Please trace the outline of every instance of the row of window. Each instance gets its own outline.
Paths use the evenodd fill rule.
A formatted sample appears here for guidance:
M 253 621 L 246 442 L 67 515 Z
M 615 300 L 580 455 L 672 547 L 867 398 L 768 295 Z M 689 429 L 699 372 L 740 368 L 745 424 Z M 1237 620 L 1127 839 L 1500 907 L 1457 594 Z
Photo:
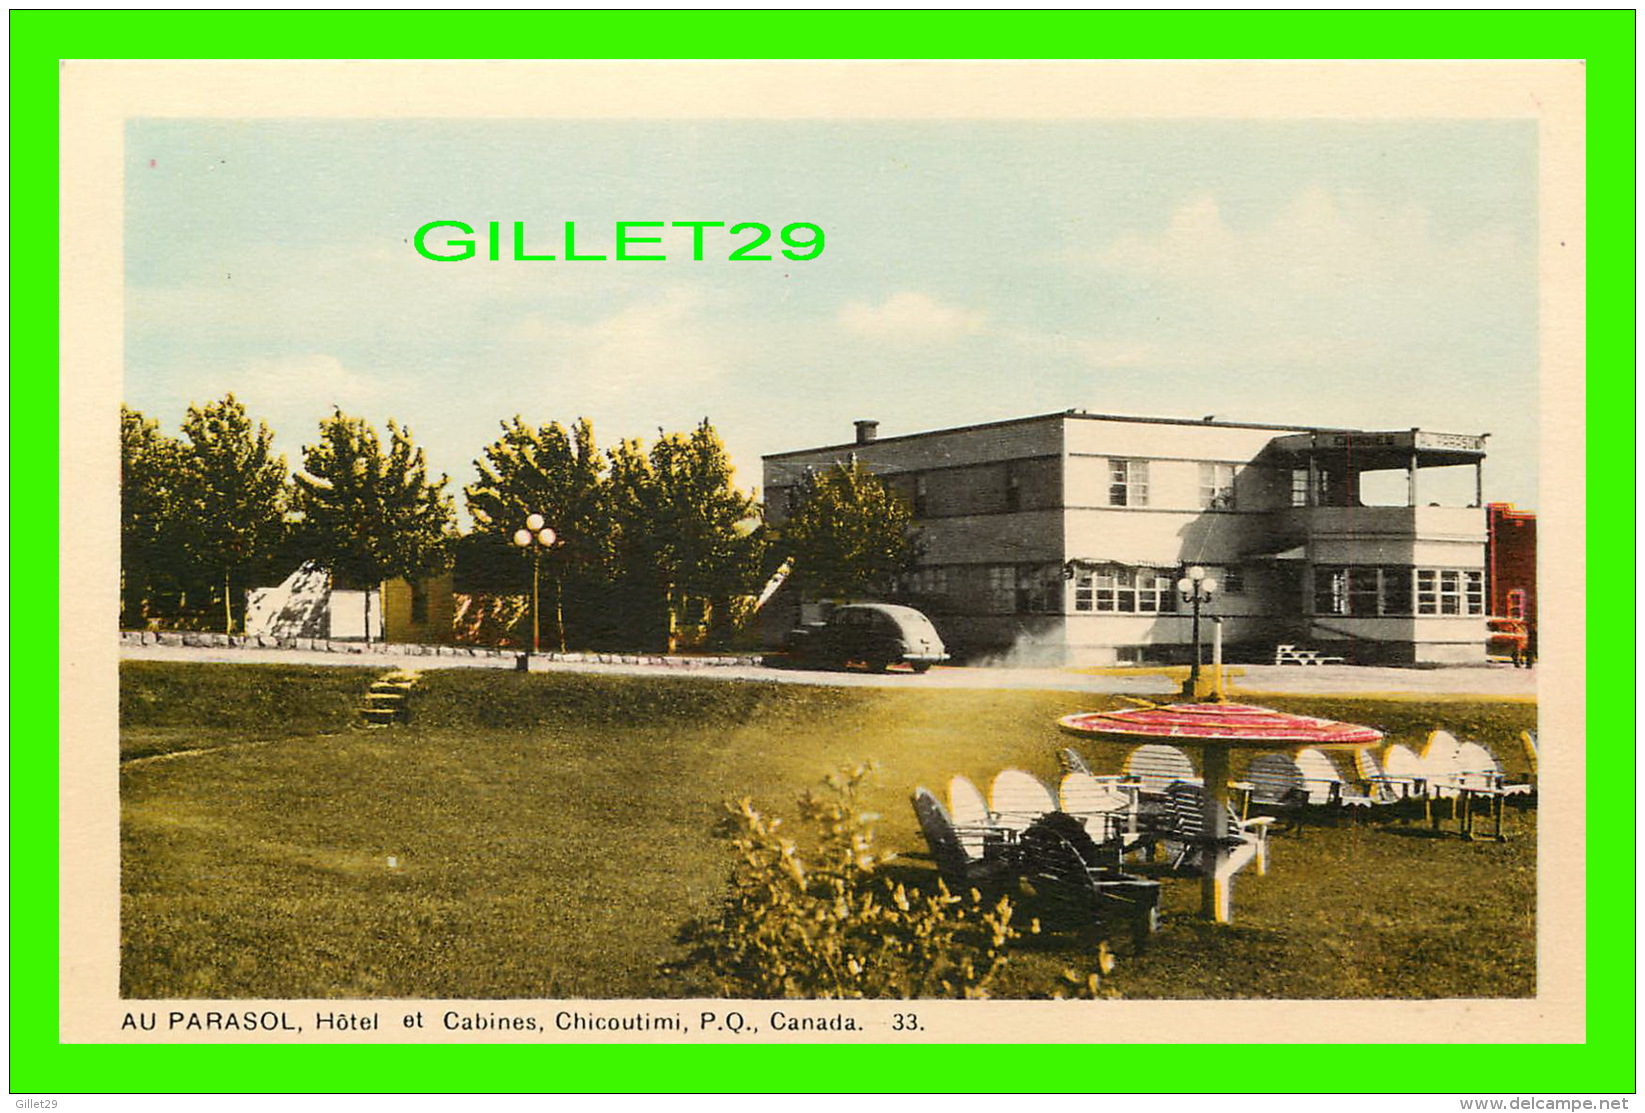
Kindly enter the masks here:
M 1485 614 L 1483 571 L 1472 570 L 1366 566 L 1318 566 L 1314 572 L 1314 614 L 1319 615 L 1365 616 L 1456 615 L 1481 615 Z
M 1149 461 L 1134 459 L 1110 459 L 1109 505 L 1117 507 L 1145 507 L 1149 505 Z M 1202 509 L 1235 509 L 1235 464 L 1199 463 L 1198 505 Z
M 1062 564 L 985 565 L 978 570 L 984 578 L 989 610 L 994 613 L 1059 614 L 1069 607 L 1076 612 L 1149 613 L 1175 613 L 1180 601 L 1175 584 L 1182 574 L 1182 569 L 1115 566 L 1074 569 L 1071 584 Z M 908 591 L 929 598 L 949 596 L 951 590 L 950 569 L 945 566 L 928 566 L 917 569 L 905 581 Z M 1245 591 L 1243 574 L 1236 568 L 1210 570 L 1218 582 L 1217 594 L 1241 594 Z

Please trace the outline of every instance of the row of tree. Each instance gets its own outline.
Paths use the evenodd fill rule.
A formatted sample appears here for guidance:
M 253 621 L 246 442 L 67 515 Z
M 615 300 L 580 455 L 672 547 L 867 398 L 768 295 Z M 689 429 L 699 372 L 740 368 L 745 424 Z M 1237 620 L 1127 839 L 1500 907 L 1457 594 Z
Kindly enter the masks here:
M 796 588 L 818 597 L 885 595 L 914 559 L 914 540 L 909 507 L 886 485 L 854 462 L 808 475 L 792 513 L 778 527 L 767 527 L 755 496 L 737 489 L 723 443 L 707 419 L 689 433 L 662 433 L 650 446 L 630 437 L 601 452 L 588 420 L 534 426 L 515 416 L 475 462 L 477 479 L 463 490 L 473 529 L 460 535 L 446 476 L 429 477 L 423 453 L 406 428 L 388 421 L 386 441 L 367 421 L 337 411 L 323 420 L 296 473 L 273 451 L 273 433 L 231 396 L 189 409 L 177 438 L 137 411 L 121 409 L 123 626 L 179 625 L 234 630 L 242 621 L 246 587 L 277 582 L 304 560 L 327 567 L 340 587 L 369 588 L 396 577 L 417 578 L 457 565 L 460 591 L 513 596 L 531 590 L 531 565 L 513 539 L 532 514 L 541 515 L 556 533 L 554 548 L 538 553 L 570 639 L 576 646 L 648 647 L 671 641 L 681 625 L 701 626 L 727 637 L 774 568 L 788 561 Z

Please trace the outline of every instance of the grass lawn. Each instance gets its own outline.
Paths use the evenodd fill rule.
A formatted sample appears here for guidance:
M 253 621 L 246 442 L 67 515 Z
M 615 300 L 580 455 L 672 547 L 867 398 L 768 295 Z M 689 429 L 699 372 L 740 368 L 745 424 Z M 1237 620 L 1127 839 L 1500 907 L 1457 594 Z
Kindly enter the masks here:
M 129 997 L 626 997 L 691 995 L 701 988 L 659 973 L 682 922 L 717 905 L 729 870 L 729 849 L 716 835 L 724 799 L 745 796 L 778 815 L 794 815 L 794 798 L 832 770 L 870 758 L 879 768 L 869 790 L 883 848 L 909 853 L 909 876 L 932 877 L 907 795 L 917 783 L 939 789 L 958 771 L 982 783 L 1009 764 L 1055 779 L 1057 749 L 1075 740 L 1055 728 L 1056 717 L 1112 701 L 1073 693 L 817 687 L 666 676 L 638 678 L 460 669 L 423 674 L 412 724 L 374 731 L 355 727 L 352 714 L 374 670 L 128 662 L 122 665 L 122 992 Z M 1108 985 L 1130 998 L 1498 997 L 1535 993 L 1535 811 L 1509 812 L 1507 844 L 1433 837 L 1418 825 L 1360 823 L 1276 835 L 1268 876 L 1239 875 L 1232 928 L 1198 923 L 1196 879 L 1165 881 L 1166 926 L 1144 955 L 1125 954 Z M 1519 730 L 1535 727 L 1536 705 L 1519 701 L 1274 699 L 1268 705 L 1375 725 L 1410 745 L 1437 726 L 1486 743 L 1514 767 Z M 1093 940 L 1062 934 L 1029 940 L 1000 988 L 1031 995 L 1067 966 L 1089 966 Z M 1118 770 L 1123 747 L 1081 743 L 1099 772 Z

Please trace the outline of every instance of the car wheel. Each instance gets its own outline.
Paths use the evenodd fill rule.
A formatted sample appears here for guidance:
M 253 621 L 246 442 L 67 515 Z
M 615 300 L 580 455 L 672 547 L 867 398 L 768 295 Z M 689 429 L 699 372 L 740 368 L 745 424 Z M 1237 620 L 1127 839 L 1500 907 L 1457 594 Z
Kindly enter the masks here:
M 911 662 L 911 668 L 917 674 L 925 674 L 932 667 L 930 662 L 919 661 L 921 662 Z

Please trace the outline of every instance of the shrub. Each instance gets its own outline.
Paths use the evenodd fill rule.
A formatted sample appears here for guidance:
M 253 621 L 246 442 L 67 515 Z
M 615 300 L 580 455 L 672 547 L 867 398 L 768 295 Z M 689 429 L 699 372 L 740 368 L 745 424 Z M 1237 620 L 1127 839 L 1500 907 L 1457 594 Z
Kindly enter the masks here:
M 1010 945 L 1039 928 L 1033 921 L 1024 930 L 1014 925 L 1015 910 L 1008 896 L 987 904 L 977 892 L 954 895 L 939 880 L 933 892 L 887 876 L 882 867 L 895 856 L 875 850 L 873 828 L 876 816 L 858 807 L 858 790 L 870 768 L 862 766 L 829 776 L 822 791 L 809 791 L 800 798 L 800 814 L 811 835 L 809 848 L 786 834 L 783 819 L 759 812 L 747 798 L 727 805 L 736 857 L 727 899 L 717 915 L 689 922 L 680 937 L 691 948 L 684 960 L 664 966 L 667 973 L 705 975 L 714 991 L 724 996 L 758 998 L 984 998 L 1007 963 Z M 1098 954 L 1100 973 L 1065 972 L 1063 985 L 1047 991 L 1046 996 L 1096 996 L 1113 959 L 1104 945 Z

